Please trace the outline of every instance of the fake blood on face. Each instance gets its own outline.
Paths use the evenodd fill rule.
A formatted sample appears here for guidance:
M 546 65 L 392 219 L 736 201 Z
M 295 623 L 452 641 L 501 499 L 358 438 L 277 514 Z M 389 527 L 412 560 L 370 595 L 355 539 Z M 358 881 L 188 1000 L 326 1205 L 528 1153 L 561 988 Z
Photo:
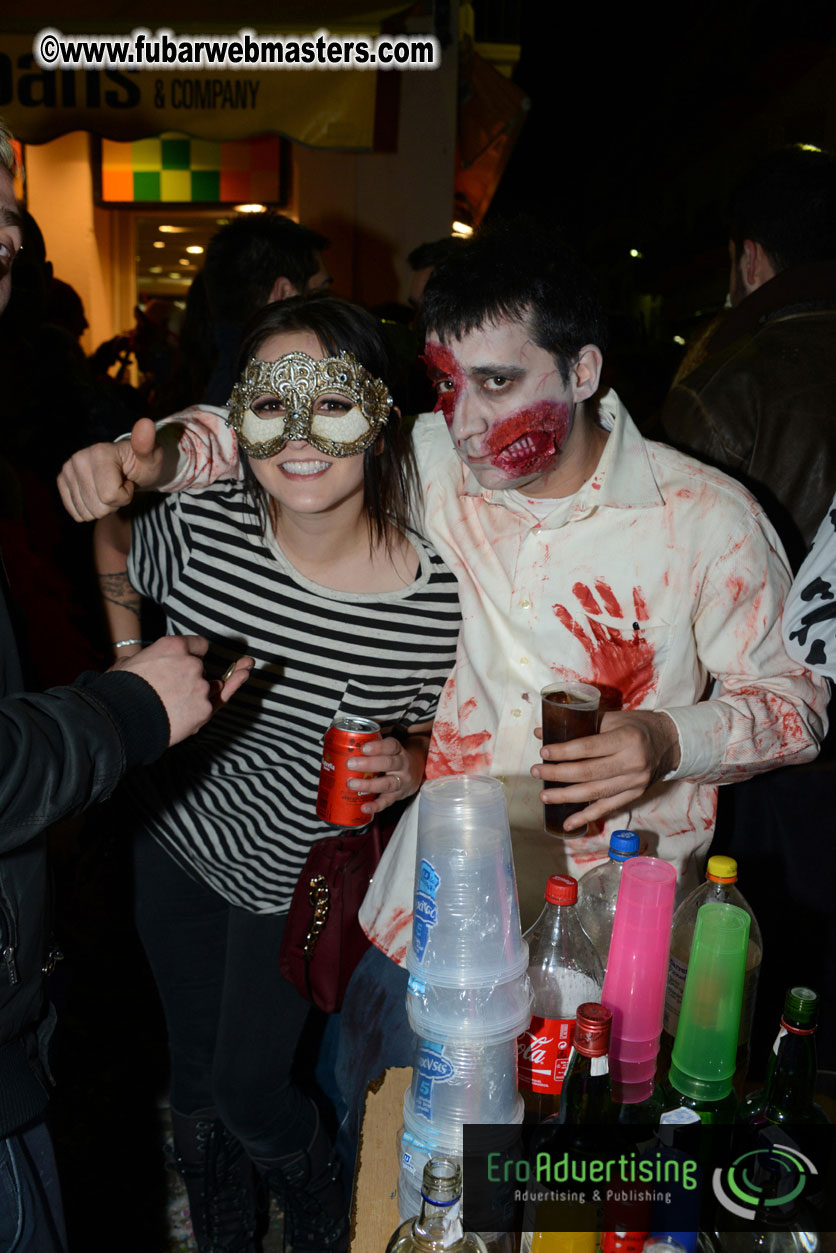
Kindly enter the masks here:
M 499 420 L 492 426 L 486 437 L 486 447 L 491 463 L 511 478 L 548 470 L 561 451 L 569 431 L 570 421 L 570 408 L 565 402 L 543 400 Z
M 431 382 L 450 381 L 453 385 L 450 389 L 439 392 L 433 412 L 443 412 L 448 428 L 452 423 L 457 399 L 464 386 L 464 373 L 450 349 L 441 344 L 427 343 L 422 358 Z

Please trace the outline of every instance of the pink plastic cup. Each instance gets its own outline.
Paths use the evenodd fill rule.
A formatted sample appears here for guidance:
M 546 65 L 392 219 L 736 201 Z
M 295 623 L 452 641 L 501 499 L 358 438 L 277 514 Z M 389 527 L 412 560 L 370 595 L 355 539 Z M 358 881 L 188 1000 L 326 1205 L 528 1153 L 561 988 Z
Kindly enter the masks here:
M 613 1011 L 609 1064 L 615 1092 L 628 1104 L 648 1098 L 652 1093 L 663 1015 L 676 882 L 676 872 L 673 866 L 657 858 L 637 857 L 624 863 L 617 900 L 612 936 L 601 1002 Z

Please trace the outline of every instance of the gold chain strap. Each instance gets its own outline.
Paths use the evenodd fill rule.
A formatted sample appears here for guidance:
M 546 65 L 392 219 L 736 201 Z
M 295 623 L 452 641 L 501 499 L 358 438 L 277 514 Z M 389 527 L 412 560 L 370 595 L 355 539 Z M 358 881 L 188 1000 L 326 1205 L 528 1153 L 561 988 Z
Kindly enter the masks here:
M 317 874 L 310 879 L 308 897 L 314 912 L 312 924 L 304 940 L 303 949 L 306 960 L 310 960 L 317 940 L 327 921 L 330 907 L 330 890 L 323 874 Z

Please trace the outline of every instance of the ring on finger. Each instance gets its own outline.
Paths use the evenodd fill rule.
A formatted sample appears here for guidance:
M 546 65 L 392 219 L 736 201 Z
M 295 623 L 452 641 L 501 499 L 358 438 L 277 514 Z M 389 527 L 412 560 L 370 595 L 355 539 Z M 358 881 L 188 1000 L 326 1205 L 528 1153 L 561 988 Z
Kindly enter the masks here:
M 388 777 L 393 777 L 396 781 L 396 790 L 401 791 L 403 787 L 402 781 L 400 775 L 395 772 L 387 772 Z

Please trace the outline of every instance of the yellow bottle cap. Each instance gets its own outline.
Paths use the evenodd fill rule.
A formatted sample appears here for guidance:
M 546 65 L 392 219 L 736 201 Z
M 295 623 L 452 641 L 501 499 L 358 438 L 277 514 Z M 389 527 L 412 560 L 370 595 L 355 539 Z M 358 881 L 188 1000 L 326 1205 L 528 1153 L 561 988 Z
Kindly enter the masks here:
M 735 859 L 724 855 L 715 855 L 709 858 L 706 871 L 706 878 L 716 882 L 735 882 L 738 876 L 737 871 L 737 863 Z

